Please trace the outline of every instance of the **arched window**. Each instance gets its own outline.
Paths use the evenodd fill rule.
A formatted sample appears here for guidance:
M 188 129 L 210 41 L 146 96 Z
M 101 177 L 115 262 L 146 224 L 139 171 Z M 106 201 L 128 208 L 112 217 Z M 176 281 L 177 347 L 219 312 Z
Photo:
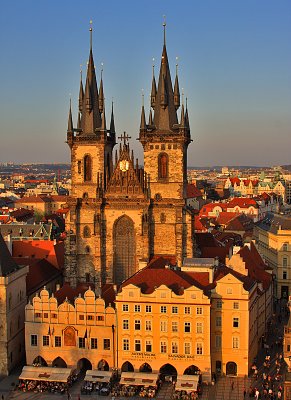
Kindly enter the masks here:
M 158 176 L 160 179 L 164 179 L 168 178 L 168 155 L 165 153 L 160 153 L 158 157 Z
M 89 226 L 86 225 L 83 230 L 83 237 L 86 238 L 90 238 L 91 236 L 91 232 Z
M 165 223 L 166 221 L 166 217 L 165 213 L 161 213 L 160 216 L 160 221 L 161 223 Z
M 135 271 L 135 241 L 134 222 L 127 216 L 122 216 L 115 222 L 113 232 L 114 241 L 113 245 L 114 253 L 114 283 L 120 284 L 123 280 L 127 279 L 132 276 Z
M 92 161 L 90 155 L 86 155 L 84 158 L 84 181 L 91 181 L 92 177 Z

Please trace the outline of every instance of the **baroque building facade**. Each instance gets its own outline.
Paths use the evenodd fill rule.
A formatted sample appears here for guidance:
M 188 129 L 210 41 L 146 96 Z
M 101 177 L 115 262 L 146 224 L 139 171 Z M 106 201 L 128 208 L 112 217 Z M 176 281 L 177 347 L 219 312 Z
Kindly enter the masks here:
M 180 107 L 180 95 L 177 71 L 173 88 L 166 47 L 165 32 L 158 84 L 153 73 L 151 96 L 151 108 L 147 124 L 144 105 L 142 106 L 139 139 L 144 151 L 144 167 L 141 166 L 128 145 L 129 136 L 124 133 L 120 138 L 119 150 L 113 150 L 116 145 L 116 137 L 113 106 L 109 130 L 106 123 L 104 93 L 102 76 L 98 89 L 92 50 L 92 28 L 91 41 L 85 88 L 81 78 L 79 97 L 79 111 L 77 128 L 73 127 L 71 107 L 69 112 L 67 140 L 71 153 L 72 190 L 68 201 L 69 211 L 66 221 L 65 280 L 74 286 L 85 281 L 99 284 L 111 282 L 119 284 L 147 264 L 154 255 L 175 255 L 178 265 L 182 264 L 184 257 L 193 257 L 192 217 L 186 206 L 187 166 L 187 147 L 191 143 L 188 111 L 182 103 L 179 120 L 177 112 Z

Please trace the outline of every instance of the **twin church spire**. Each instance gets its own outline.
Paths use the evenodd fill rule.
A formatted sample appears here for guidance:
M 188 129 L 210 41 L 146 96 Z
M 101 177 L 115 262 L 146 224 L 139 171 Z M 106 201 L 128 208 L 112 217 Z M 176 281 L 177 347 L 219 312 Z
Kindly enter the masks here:
M 155 134 L 171 134 L 180 132 L 180 135 L 185 136 L 186 141 L 190 142 L 190 130 L 187 106 L 185 111 L 184 103 L 183 105 L 182 103 L 180 120 L 178 117 L 177 112 L 180 107 L 180 94 L 178 74 L 178 64 L 176 64 L 176 72 L 174 85 L 174 89 L 172 83 L 165 39 L 165 31 L 166 25 L 164 22 L 164 40 L 159 75 L 158 84 L 156 84 L 155 73 L 153 64 L 153 71 L 150 101 L 151 108 L 149 114 L 148 124 L 146 124 L 146 120 L 144 104 L 142 104 L 140 130 L 140 141 L 144 143 Z
M 174 87 L 172 83 L 165 38 L 166 26 L 164 22 L 164 40 L 159 75 L 158 84 L 156 83 L 154 67 L 153 71 L 150 101 L 151 109 L 149 113 L 148 124 L 146 122 L 146 118 L 144 105 L 143 103 L 141 112 L 140 135 L 139 139 L 143 143 L 147 140 L 148 134 L 164 134 L 179 133 L 190 143 L 190 130 L 187 103 L 185 108 L 183 102 L 182 103 L 180 119 L 178 119 L 177 112 L 180 107 L 180 94 L 178 74 L 178 64 L 176 64 L 176 71 Z M 92 27 L 90 27 L 90 48 L 85 85 L 85 90 L 83 85 L 82 72 L 81 73 L 79 96 L 79 110 L 77 128 L 73 128 L 71 105 L 70 106 L 68 124 L 68 143 L 75 135 L 81 138 L 89 137 L 93 138 L 96 136 L 110 142 L 115 143 L 115 128 L 113 106 L 112 107 L 110 129 L 106 129 L 105 102 L 103 83 L 103 64 L 101 71 L 101 77 L 98 91 L 92 47 Z
M 71 104 L 70 102 L 68 125 L 68 142 L 74 138 L 74 133 L 76 133 L 76 137 L 84 138 L 88 137 L 102 139 L 105 141 L 110 141 L 115 143 L 115 129 L 113 107 L 113 103 L 112 106 L 110 129 L 106 130 L 105 103 L 103 84 L 103 66 L 102 64 L 101 77 L 98 92 L 98 87 L 93 56 L 92 43 L 92 25 L 90 28 L 90 47 L 85 84 L 85 88 L 84 90 L 82 75 L 82 70 L 81 73 L 79 96 L 79 108 L 77 129 L 73 128 Z

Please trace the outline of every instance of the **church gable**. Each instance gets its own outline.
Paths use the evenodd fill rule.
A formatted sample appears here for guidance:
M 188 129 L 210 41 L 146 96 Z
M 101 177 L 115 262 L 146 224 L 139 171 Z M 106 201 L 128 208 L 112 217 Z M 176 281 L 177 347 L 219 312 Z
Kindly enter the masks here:
M 118 161 L 117 159 L 114 171 L 108 183 L 105 195 L 107 197 L 128 197 L 129 194 L 130 197 L 147 198 L 148 196 L 148 180 L 143 168 L 139 167 L 137 159 L 136 166 L 134 166 L 134 158 L 133 151 L 131 157 L 130 154 L 129 144 L 124 143 L 123 145 L 124 146 L 120 145 Z

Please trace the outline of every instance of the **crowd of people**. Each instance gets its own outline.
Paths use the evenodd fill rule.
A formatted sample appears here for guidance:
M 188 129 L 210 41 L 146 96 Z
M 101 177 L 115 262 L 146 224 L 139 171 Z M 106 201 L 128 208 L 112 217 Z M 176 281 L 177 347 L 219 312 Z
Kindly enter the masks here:
M 103 395 L 109 395 L 109 394 L 111 391 L 111 384 L 109 383 L 95 383 L 88 381 L 84 381 L 84 382 L 81 388 L 81 394 L 90 394 L 94 393 L 98 395 L 102 394 Z
M 67 392 L 69 384 L 68 383 L 58 382 L 36 381 L 38 380 L 22 380 L 19 382 L 18 389 L 24 392 L 30 391 L 39 392 L 44 392 L 59 393 L 63 394 Z
M 286 367 L 282 351 L 283 341 L 282 332 L 283 326 L 281 325 L 284 318 L 288 318 L 289 314 L 289 311 L 285 305 L 278 305 L 278 312 L 273 317 L 268 326 L 267 338 L 263 337 L 262 342 L 262 348 L 261 353 L 264 353 L 264 357 L 262 358 L 260 368 L 257 360 L 254 362 L 251 368 L 251 373 L 253 380 L 253 384 L 248 391 L 248 395 L 256 400 L 260 399 L 265 400 L 280 400 L 283 396 L 283 378 L 284 370 Z M 245 397 L 247 391 L 245 390 Z
M 156 387 L 152 386 L 137 386 L 125 385 L 115 384 L 112 389 L 111 391 L 112 397 L 131 397 L 138 396 L 142 398 L 154 398 L 156 394 Z
M 175 391 L 174 395 L 173 396 L 173 400 L 194 400 L 198 399 L 198 393 L 195 391 L 191 391 L 193 392 L 187 393 L 188 392 L 181 390 L 183 391 Z

